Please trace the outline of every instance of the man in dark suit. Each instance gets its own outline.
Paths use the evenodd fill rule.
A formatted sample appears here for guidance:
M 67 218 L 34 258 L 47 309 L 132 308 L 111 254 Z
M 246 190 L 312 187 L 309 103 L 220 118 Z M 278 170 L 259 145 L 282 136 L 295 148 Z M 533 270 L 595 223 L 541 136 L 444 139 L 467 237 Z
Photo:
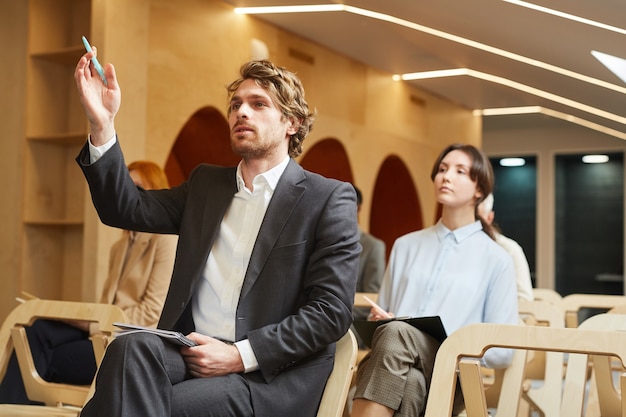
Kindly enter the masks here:
M 133 185 L 127 172 L 113 123 L 122 97 L 112 64 L 105 65 L 106 86 L 90 64 L 94 52 L 83 55 L 76 68 L 75 79 L 90 125 L 90 139 L 76 159 L 88 181 L 94 203 L 102 222 L 120 228 L 180 235 L 172 281 L 158 327 L 180 331 L 199 344 L 195 347 L 180 347 L 151 334 L 134 334 L 117 338 L 109 347 L 98 374 L 95 394 L 80 416 L 199 416 L 314 417 L 327 379 L 332 369 L 335 343 L 349 328 L 357 274 L 359 250 L 355 194 L 353 186 L 305 171 L 292 158 L 300 154 L 302 142 L 311 127 L 314 115 L 308 108 L 300 80 L 292 73 L 267 61 L 253 61 L 241 66 L 241 77 L 228 87 L 230 105 L 228 111 L 232 148 L 243 160 L 234 168 L 199 165 L 184 184 L 169 190 L 147 191 Z

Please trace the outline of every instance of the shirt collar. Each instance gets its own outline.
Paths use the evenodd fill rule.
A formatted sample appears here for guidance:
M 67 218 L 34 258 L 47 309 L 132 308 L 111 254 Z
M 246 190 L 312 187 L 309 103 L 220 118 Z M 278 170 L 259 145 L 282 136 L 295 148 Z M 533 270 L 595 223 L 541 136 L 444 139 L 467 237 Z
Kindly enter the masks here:
M 263 180 L 271 190 L 273 192 L 275 189 L 279 180 L 286 168 L 290 160 L 288 155 L 283 161 L 274 167 L 269 170 L 258 175 L 254 177 L 253 181 L 253 185 L 258 183 Z M 241 162 L 237 165 L 237 170 L 236 174 L 238 191 L 245 189 L 245 183 L 241 174 Z
M 465 226 L 459 228 L 453 231 L 449 230 L 446 226 L 445 227 L 440 219 L 435 226 L 437 235 L 441 242 L 448 234 L 452 235 L 457 243 L 459 243 L 470 236 L 479 231 L 482 231 L 483 228 L 481 222 L 478 220 Z

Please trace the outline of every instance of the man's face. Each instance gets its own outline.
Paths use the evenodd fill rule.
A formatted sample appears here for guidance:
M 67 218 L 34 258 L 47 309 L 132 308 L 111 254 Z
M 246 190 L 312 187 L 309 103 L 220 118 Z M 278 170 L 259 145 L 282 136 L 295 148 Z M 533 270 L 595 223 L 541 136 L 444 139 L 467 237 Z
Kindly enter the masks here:
M 287 156 L 289 136 L 297 132 L 294 122 L 284 117 L 282 113 L 276 106 L 267 91 L 261 87 L 253 80 L 244 80 L 232 96 L 230 104 L 229 124 L 231 135 L 231 146 L 233 151 L 245 159 L 254 158 L 264 158 L 274 156 L 282 157 Z

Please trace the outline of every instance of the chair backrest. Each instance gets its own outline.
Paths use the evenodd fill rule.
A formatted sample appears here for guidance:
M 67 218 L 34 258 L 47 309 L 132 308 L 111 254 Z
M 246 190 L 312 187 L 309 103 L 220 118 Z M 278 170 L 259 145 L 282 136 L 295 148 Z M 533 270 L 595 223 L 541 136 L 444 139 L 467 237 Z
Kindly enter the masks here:
M 97 366 L 101 362 L 107 344 L 112 336 L 115 329 L 113 323 L 126 321 L 125 315 L 119 307 L 105 304 L 50 300 L 32 299 L 16 306 L 9 314 L 0 328 L 0 377 L 4 376 L 9 358 L 14 348 L 15 350 L 28 398 L 34 401 L 39 401 L 51 406 L 70 405 L 80 407 L 87 401 L 90 390 L 90 386 L 80 386 L 48 382 L 42 379 L 35 367 L 28 343 L 24 326 L 30 326 L 36 319 L 79 320 L 90 321 L 97 325 L 98 331 L 92 337 Z
M 604 417 L 622 416 L 626 415 L 626 397 L 622 397 L 620 391 L 616 390 L 614 385 L 612 357 L 603 355 L 587 355 L 577 354 L 570 356 L 568 360 L 566 382 L 564 386 L 564 398 L 570 397 L 570 391 L 577 391 L 581 389 L 578 384 L 586 379 L 589 370 L 588 366 L 591 362 L 593 371 L 590 382 L 585 386 L 589 391 L 584 415 L 600 415 Z M 588 330 L 599 330 L 620 333 L 626 333 L 626 315 L 613 313 L 609 314 L 603 313 L 591 317 L 580 324 L 579 329 Z M 565 415 L 581 415 L 583 411 L 583 403 L 579 401 L 569 401 L 563 404 Z M 622 373 L 624 363 L 623 359 L 618 372 Z M 619 383 L 624 384 L 626 379 L 622 376 Z M 593 407 L 599 407 L 599 411 L 593 408 L 589 402 L 593 403 Z
M 563 352 L 555 351 L 535 351 L 533 356 L 526 365 L 525 376 L 526 380 L 541 380 L 542 384 L 530 384 L 526 394 L 535 407 L 539 408 L 545 416 L 558 416 L 560 412 L 560 394 L 563 382 L 564 356 Z M 521 316 L 532 318 L 533 325 L 541 325 L 553 328 L 564 328 L 564 316 L 563 311 L 553 304 L 547 301 L 532 301 L 520 300 L 518 309 Z
M 558 308 L 562 308 L 562 301 L 563 297 L 556 291 L 552 289 L 542 288 L 533 288 L 533 292 L 534 300 L 548 302 L 554 305 Z
M 360 292 L 356 292 L 353 306 L 356 307 L 371 307 L 370 303 L 364 298 L 366 297 L 370 299 L 375 302 L 377 302 L 378 298 L 378 293 Z
M 351 330 L 349 330 L 337 343 L 333 370 L 326 384 L 317 414 L 318 417 L 341 417 L 343 413 L 348 395 L 349 389 L 356 363 L 358 345 L 355 337 Z
M 464 327 L 449 335 L 439 348 L 435 362 L 425 417 L 443 417 L 451 415 L 457 376 L 457 367 L 461 358 L 480 358 L 488 348 L 499 347 L 526 350 L 540 350 L 597 355 L 616 356 L 623 362 L 626 358 L 626 332 L 561 328 L 551 328 L 539 326 L 527 326 L 481 323 Z M 578 389 L 568 390 L 568 397 L 563 397 L 562 405 L 569 401 L 583 401 L 585 384 L 583 380 Z M 521 387 L 506 387 L 506 392 L 521 392 Z M 581 414 L 567 414 L 561 406 L 561 417 L 568 417 Z M 515 401 L 516 398 L 509 397 L 506 401 Z M 473 403 L 481 403 L 474 398 Z M 572 379 L 568 369 L 568 378 Z
M 612 308 L 625 304 L 626 304 L 626 296 L 620 295 L 592 294 L 570 294 L 562 298 L 563 300 L 562 305 L 565 312 L 565 323 L 566 327 L 575 328 L 580 324 L 579 313 L 583 308 L 598 309 L 607 311 Z

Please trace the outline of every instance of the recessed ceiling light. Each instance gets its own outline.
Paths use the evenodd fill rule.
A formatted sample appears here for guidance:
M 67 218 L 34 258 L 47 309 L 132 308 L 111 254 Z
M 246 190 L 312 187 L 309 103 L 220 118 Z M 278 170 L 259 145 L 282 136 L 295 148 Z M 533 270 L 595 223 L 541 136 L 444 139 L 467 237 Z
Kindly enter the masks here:
M 500 166 L 507 167 L 515 167 L 524 166 L 525 164 L 525 160 L 524 158 L 516 157 L 510 157 L 508 158 L 501 158 L 499 162 Z
M 589 155 L 584 155 L 582 158 L 582 162 L 591 164 L 604 163 L 608 162 L 609 160 L 609 156 L 607 155 L 593 154 Z

